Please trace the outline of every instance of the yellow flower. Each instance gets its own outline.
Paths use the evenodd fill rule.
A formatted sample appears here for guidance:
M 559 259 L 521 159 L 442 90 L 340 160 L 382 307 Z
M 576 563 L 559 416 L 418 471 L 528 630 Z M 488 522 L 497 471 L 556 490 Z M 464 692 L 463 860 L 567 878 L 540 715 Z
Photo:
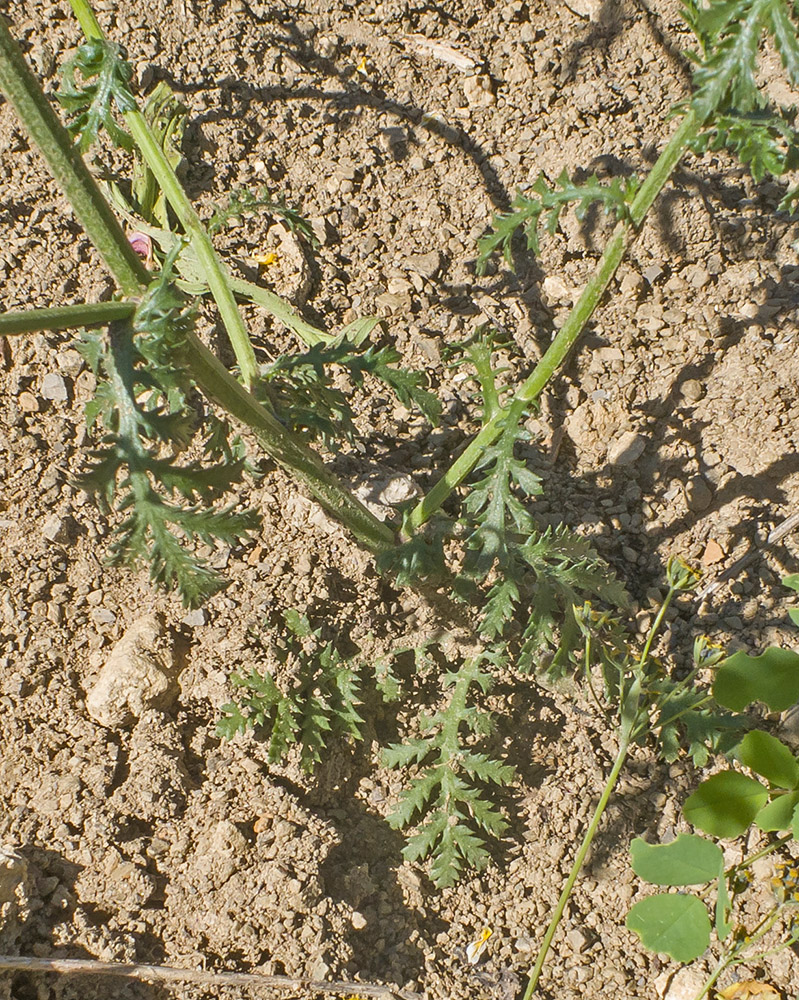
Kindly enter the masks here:
M 491 928 L 486 927 L 482 931 L 477 939 L 468 945 L 466 951 L 467 959 L 470 964 L 476 964 L 485 948 L 488 940 L 492 936 L 493 932 Z

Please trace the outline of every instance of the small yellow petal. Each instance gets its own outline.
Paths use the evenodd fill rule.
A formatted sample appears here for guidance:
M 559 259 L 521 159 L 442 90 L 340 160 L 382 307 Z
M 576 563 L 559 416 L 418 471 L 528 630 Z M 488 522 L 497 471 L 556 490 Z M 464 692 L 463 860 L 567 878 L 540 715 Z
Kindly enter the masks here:
M 467 958 L 470 964 L 476 964 L 479 958 L 486 946 L 488 939 L 492 936 L 493 932 L 491 929 L 486 927 L 482 931 L 478 938 L 467 946 L 466 952 Z
M 273 251 L 258 254 L 254 254 L 250 259 L 262 268 L 266 268 L 275 263 L 279 260 L 279 255 Z

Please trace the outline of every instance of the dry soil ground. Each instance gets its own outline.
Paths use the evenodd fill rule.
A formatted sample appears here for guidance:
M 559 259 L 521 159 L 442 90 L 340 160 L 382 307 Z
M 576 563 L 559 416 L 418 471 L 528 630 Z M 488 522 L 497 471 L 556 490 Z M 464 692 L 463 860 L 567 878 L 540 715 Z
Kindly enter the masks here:
M 438 624 L 419 599 L 392 589 L 348 536 L 274 468 L 239 495 L 263 514 L 263 532 L 250 546 L 214 555 L 235 582 L 198 614 L 150 588 L 146 576 L 103 565 L 111 522 L 71 485 L 88 441 L 82 411 L 94 380 L 66 337 L 32 336 L 5 343 L 0 368 L 0 841 L 15 847 L 28 865 L 21 908 L 0 929 L 1 951 L 373 980 L 444 998 L 513 997 L 518 990 L 614 751 L 600 718 L 566 693 L 510 689 L 497 695 L 519 770 L 505 850 L 483 874 L 436 892 L 420 867 L 401 862 L 401 839 L 384 821 L 399 786 L 366 746 L 335 749 L 312 779 L 295 765 L 267 766 L 263 745 L 248 737 L 221 743 L 214 730 L 233 670 L 253 664 L 250 634 L 269 608 L 305 608 L 360 643 L 372 634 L 385 647 Z M 184 182 L 201 208 L 237 185 L 266 182 L 311 220 L 322 242 L 305 275 L 285 277 L 308 316 L 333 327 L 358 315 L 381 314 L 408 367 L 425 370 L 444 403 L 444 425 L 432 431 L 377 391 L 356 399 L 364 449 L 337 457 L 337 470 L 354 486 L 408 475 L 423 489 L 475 426 L 470 391 L 441 360 L 442 348 L 487 319 L 510 335 L 513 374 L 529 372 L 595 264 L 608 228 L 602 216 L 566 221 L 536 262 L 518 252 L 515 274 L 500 264 L 484 278 L 475 277 L 476 240 L 519 185 L 581 167 L 607 177 L 646 170 L 669 133 L 668 108 L 689 91 L 685 29 L 672 0 L 365 2 L 306 0 L 104 0 L 96 5 L 104 28 L 127 47 L 142 88 L 167 78 L 189 108 Z M 630 255 L 582 346 L 534 422 L 547 494 L 535 509 L 542 522 L 563 520 L 587 534 L 630 586 L 645 624 L 669 554 L 681 554 L 717 574 L 795 509 L 799 490 L 796 224 L 773 214 L 781 193 L 773 183 L 755 184 L 726 156 L 686 160 Z M 561 999 L 662 997 L 673 966 L 644 953 L 622 922 L 639 889 L 626 860 L 631 836 L 668 837 L 683 827 L 678 803 L 698 778 L 688 765 L 662 766 L 644 752 L 633 761 L 572 901 L 545 978 L 547 995 Z M 0 300 L 4 309 L 108 297 L 113 286 L 8 106 L 0 103 Z M 179 698 L 168 712 L 146 712 L 132 725 L 104 728 L 86 713 L 86 694 L 113 645 L 130 624 L 153 610 L 180 634 L 184 646 Z M 671 622 L 666 641 L 679 658 L 701 631 L 740 649 L 791 641 L 779 577 L 798 568 L 790 536 L 701 603 L 686 601 Z M 80 36 L 65 0 L 11 0 L 3 7 L 32 64 L 52 90 L 58 65 Z M 17 998 L 194 997 L 200 989 L 0 976 L 0 995 Z M 799 983 L 790 952 L 751 969 L 793 996 Z M 266 357 L 288 343 L 287 336 L 251 311 L 248 315 Z M 475 969 L 463 960 L 463 949 L 485 925 L 494 929 L 486 961 Z M 270 220 L 256 220 L 234 236 L 238 251 L 262 245 Z M 641 450 L 633 464 L 613 462 L 624 434 Z

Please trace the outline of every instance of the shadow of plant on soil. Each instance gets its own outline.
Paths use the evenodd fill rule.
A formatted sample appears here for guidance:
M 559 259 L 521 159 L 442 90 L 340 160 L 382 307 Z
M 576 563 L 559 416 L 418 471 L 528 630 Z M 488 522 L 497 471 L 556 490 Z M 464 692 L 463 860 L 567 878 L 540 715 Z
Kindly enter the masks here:
M 33 912 L 20 926 L 18 952 L 23 955 L 53 955 L 62 958 L 94 960 L 97 956 L 81 946 L 54 940 L 53 928 L 73 923 L 79 909 L 83 926 L 102 928 L 108 926 L 112 914 L 90 902 L 76 901 L 75 884 L 82 868 L 54 851 L 36 847 L 22 847 L 19 852 L 28 863 L 25 889 L 29 902 L 34 904 Z M 107 1000 L 110 994 L 117 1000 L 170 1000 L 173 992 L 157 985 L 116 978 L 112 978 L 113 986 L 109 986 L 109 977 L 80 974 L 13 972 L 10 977 L 11 994 L 15 1000 L 39 1000 L 43 995 L 56 996 L 61 1000 Z M 136 933 L 137 961 L 160 963 L 165 956 L 161 942 L 149 932 Z

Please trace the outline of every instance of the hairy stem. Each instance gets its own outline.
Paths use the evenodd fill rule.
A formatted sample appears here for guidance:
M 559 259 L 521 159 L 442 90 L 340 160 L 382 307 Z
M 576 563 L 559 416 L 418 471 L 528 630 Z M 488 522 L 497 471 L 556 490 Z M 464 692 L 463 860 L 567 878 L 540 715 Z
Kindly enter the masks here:
M 123 319 L 132 315 L 136 308 L 136 301 L 127 301 L 92 303 L 81 303 L 73 305 L 10 312 L 0 315 L 0 335 L 10 335 L 44 331 L 54 331 L 80 327 L 104 326 L 115 320 Z
M 701 122 L 691 110 L 686 115 L 639 190 L 630 207 L 630 219 L 618 223 L 591 279 L 556 337 L 528 379 L 519 388 L 512 400 L 530 405 L 535 402 L 554 374 L 563 363 L 595 310 L 655 199 L 668 180 L 691 140 L 699 130 Z M 501 430 L 501 410 L 490 419 L 443 476 L 413 510 L 410 517 L 410 526 L 416 529 L 422 526 L 472 470 L 484 452 L 497 438 Z
M 68 199 L 76 216 L 106 263 L 126 296 L 137 296 L 150 279 L 148 273 L 128 241 L 116 217 L 93 179 L 78 150 L 61 124 L 10 33 L 4 19 L 0 16 L 0 86 L 44 158 L 55 180 Z
M 581 844 L 548 926 L 540 948 L 522 1000 L 530 1000 L 536 989 L 545 960 L 576 881 L 580 873 L 604 812 L 617 783 L 621 771 L 626 761 L 630 745 L 628 740 L 622 739 L 611 771 L 606 781 L 603 791 Z
M 77 217 L 125 294 L 134 300 L 141 296 L 151 277 L 130 245 L 120 225 L 21 55 L 4 21 L 0 17 L 0 88 L 8 97 L 51 170 L 55 179 L 69 199 Z M 286 467 L 333 516 L 342 521 L 365 546 L 374 552 L 382 551 L 394 545 L 394 533 L 357 500 L 321 462 L 317 455 L 288 431 L 241 385 L 198 338 L 191 337 L 191 372 L 203 392 L 239 420 L 253 428 L 263 449 Z M 81 9 L 79 17 L 87 17 L 82 0 L 74 0 Z
M 189 238 L 218 309 L 236 356 L 244 383 L 249 389 L 257 375 L 257 366 L 253 348 L 223 267 L 217 256 L 210 238 L 175 174 L 161 146 L 140 110 L 134 109 L 124 112 L 123 117 L 139 150 Z M 104 35 L 86 0 L 69 0 L 87 38 L 104 40 Z

